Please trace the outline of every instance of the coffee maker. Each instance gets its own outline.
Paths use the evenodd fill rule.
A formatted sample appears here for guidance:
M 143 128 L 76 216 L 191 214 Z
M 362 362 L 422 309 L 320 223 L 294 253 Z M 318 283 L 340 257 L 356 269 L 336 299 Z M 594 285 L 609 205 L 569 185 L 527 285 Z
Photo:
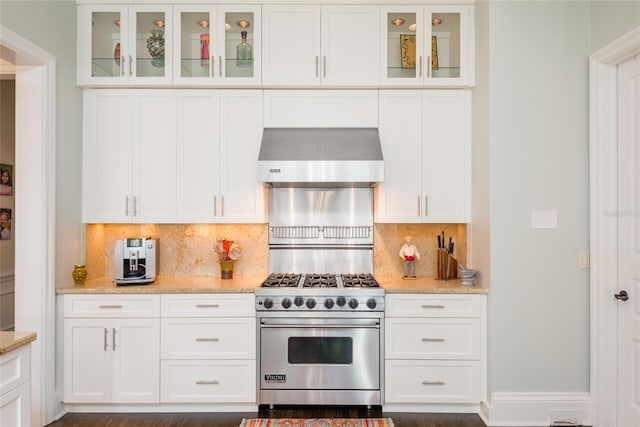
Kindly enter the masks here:
M 114 282 L 118 285 L 147 284 L 152 283 L 156 277 L 156 253 L 157 241 L 154 239 L 140 238 L 127 238 L 116 241 L 114 253 L 115 275 Z

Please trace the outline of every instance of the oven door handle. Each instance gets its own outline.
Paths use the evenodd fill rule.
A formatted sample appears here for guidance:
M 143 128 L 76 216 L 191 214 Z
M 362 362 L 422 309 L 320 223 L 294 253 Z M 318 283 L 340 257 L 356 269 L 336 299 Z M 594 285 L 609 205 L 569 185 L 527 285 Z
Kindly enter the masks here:
M 372 321 L 368 323 L 363 323 L 361 322 L 349 324 L 348 323 L 334 324 L 304 324 L 296 323 L 298 324 L 282 323 L 268 323 L 263 319 L 260 324 L 260 328 L 302 328 L 307 329 L 311 328 L 332 329 L 379 329 L 381 324 L 377 321 Z

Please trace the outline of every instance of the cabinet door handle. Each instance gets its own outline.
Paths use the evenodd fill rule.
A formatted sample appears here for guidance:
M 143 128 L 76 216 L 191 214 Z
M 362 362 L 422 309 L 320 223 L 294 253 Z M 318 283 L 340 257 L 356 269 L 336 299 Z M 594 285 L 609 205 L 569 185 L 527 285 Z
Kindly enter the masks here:
M 112 328 L 112 351 L 115 351 L 116 349 L 116 329 L 114 328 Z
M 215 58 L 212 54 L 211 59 L 211 76 L 214 77 L 215 77 Z
M 423 75 L 423 65 L 422 56 L 419 56 L 419 77 L 422 77 Z
M 434 381 L 424 380 L 426 381 L 422 381 L 422 385 L 445 385 L 445 382 L 443 381 Z
M 323 56 L 323 77 L 326 78 L 327 72 L 326 73 L 327 67 L 327 61 L 326 56 Z
M 420 196 L 417 196 L 418 201 L 417 206 L 417 215 L 419 216 L 421 215 L 420 208 Z
M 431 77 L 431 57 L 429 56 L 428 55 L 427 62 L 425 65 L 427 69 L 427 76 L 428 78 Z
M 137 210 L 137 196 L 134 196 L 133 199 L 133 216 L 137 216 L 138 211 Z
M 196 307 L 199 308 L 219 308 L 219 304 L 197 304 Z
M 315 77 L 318 78 L 319 76 L 319 56 L 316 56 L 315 59 L 315 72 L 316 70 Z
M 133 74 L 133 62 L 132 57 L 133 56 L 129 55 L 129 75 L 132 76 Z
M 222 78 L 223 76 L 222 58 L 220 55 L 219 57 L 219 77 Z
M 423 196 L 425 197 L 425 201 L 424 216 L 428 216 L 428 197 L 427 195 Z
M 99 305 L 98 307 L 101 309 L 120 309 L 124 306 L 120 305 Z
M 224 216 L 224 196 L 221 196 L 221 216 Z
M 128 217 L 129 215 L 129 196 L 125 196 L 125 216 Z
M 446 307 L 443 305 L 422 305 L 422 308 L 425 309 L 443 309 Z
M 199 380 L 195 382 L 197 383 L 195 384 L 202 385 L 218 385 L 220 381 L 216 380 Z
M 217 196 L 214 196 L 213 199 L 214 203 L 214 207 L 213 212 L 214 216 L 217 216 Z
M 219 338 L 215 338 L 216 337 L 212 338 L 196 338 L 196 342 L 219 342 Z
M 108 346 L 107 341 L 108 329 L 106 328 L 104 328 L 104 343 L 103 350 L 106 351 L 107 351 Z
M 446 340 L 443 338 L 434 338 L 424 337 L 426 338 L 422 338 L 422 342 L 443 342 Z

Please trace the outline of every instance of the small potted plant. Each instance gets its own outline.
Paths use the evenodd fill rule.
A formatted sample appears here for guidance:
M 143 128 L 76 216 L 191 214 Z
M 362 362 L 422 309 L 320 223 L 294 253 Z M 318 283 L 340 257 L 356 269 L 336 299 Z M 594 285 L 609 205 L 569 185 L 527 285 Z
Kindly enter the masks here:
M 221 272 L 221 279 L 233 279 L 233 270 L 235 262 L 240 256 L 241 252 L 238 244 L 224 238 L 218 238 L 214 248 L 219 257 Z

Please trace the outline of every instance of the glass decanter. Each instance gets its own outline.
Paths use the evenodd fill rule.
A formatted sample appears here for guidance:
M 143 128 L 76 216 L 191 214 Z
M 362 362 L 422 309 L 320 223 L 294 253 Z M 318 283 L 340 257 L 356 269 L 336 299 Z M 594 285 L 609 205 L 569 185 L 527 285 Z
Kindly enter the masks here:
M 242 41 L 237 45 L 236 54 L 236 62 L 238 67 L 242 67 L 244 68 L 253 66 L 252 65 L 253 56 L 252 51 L 252 46 L 247 43 L 247 31 L 242 31 L 241 33 Z

